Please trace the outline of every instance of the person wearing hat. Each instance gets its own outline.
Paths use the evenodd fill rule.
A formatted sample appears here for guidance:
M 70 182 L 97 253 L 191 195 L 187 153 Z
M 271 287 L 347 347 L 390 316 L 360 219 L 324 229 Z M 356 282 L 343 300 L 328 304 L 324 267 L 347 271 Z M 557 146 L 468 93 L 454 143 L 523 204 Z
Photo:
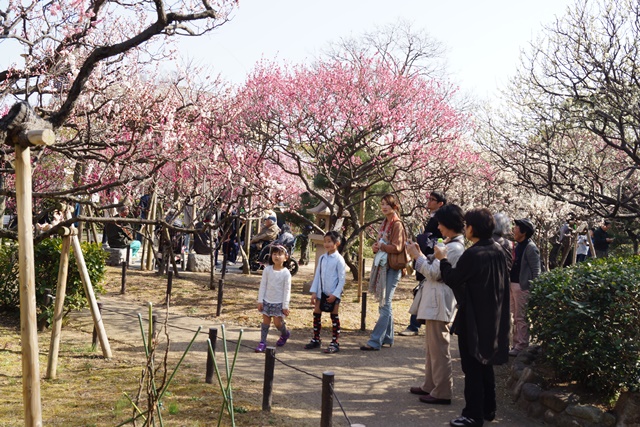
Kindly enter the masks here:
M 251 239 L 250 243 L 256 246 L 262 242 L 262 245 L 269 243 L 275 240 L 278 236 L 280 232 L 280 229 L 277 224 L 277 219 L 275 214 L 269 214 L 265 219 L 264 225 L 258 234 Z
M 510 356 L 517 356 L 521 351 L 529 346 L 529 325 L 526 318 L 526 309 L 528 302 L 531 283 L 541 272 L 540 254 L 536 245 L 530 240 L 535 231 L 533 223 L 528 219 L 517 219 L 513 231 L 514 239 L 517 243 L 514 252 L 514 259 L 510 274 L 510 289 L 511 293 L 510 306 L 514 321 L 513 334 L 513 346 L 509 352 Z

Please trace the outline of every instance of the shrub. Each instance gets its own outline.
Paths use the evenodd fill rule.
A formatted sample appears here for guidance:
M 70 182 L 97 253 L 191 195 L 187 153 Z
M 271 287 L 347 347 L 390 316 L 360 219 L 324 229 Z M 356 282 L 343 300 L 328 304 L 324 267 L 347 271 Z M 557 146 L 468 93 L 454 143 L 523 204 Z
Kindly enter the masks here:
M 51 289 L 52 296 L 56 294 L 59 265 L 62 241 L 59 237 L 45 240 L 34 246 L 37 314 L 39 320 L 46 320 L 50 323 L 53 313 L 53 305 L 45 307 L 45 289 Z M 18 251 L 17 242 L 13 242 L 8 245 L 3 245 L 0 249 L 0 310 L 7 311 L 16 310 L 19 306 Z M 99 244 L 92 244 L 84 242 L 81 246 L 86 266 L 96 295 L 105 291 L 101 285 L 106 273 L 105 263 L 108 255 Z M 65 302 L 65 312 L 82 309 L 87 306 L 87 302 L 72 248 L 70 255 Z
M 580 263 L 573 267 L 556 269 L 542 275 L 535 281 L 531 293 L 528 312 L 532 328 L 532 334 L 542 345 L 545 356 L 554 367 L 560 379 L 574 381 L 591 390 L 604 392 L 610 396 L 625 389 L 637 391 L 640 383 L 640 297 L 640 256 L 624 258 L 608 258 Z

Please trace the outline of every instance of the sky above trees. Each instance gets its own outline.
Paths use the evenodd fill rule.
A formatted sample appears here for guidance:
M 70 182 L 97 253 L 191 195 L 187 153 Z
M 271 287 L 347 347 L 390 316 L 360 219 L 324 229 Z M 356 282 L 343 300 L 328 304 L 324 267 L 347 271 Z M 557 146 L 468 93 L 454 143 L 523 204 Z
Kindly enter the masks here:
M 355 37 L 376 27 L 395 23 L 400 19 L 407 20 L 415 29 L 423 29 L 448 48 L 445 54 L 452 77 L 462 90 L 483 98 L 496 96 L 496 86 L 505 84 L 509 76 L 514 74 L 520 51 L 541 32 L 542 24 L 552 23 L 556 16 L 563 15 L 571 0 L 542 0 L 534 2 L 517 2 L 506 0 L 439 2 L 423 0 L 400 1 L 392 3 L 380 0 L 328 1 L 318 3 L 293 0 L 266 2 L 259 0 L 243 0 L 234 12 L 232 21 L 202 38 L 181 39 L 179 45 L 181 50 L 197 63 L 211 65 L 213 71 L 222 73 L 223 77 L 239 84 L 243 82 L 259 59 L 284 60 L 293 63 L 309 62 L 312 58 L 319 55 L 330 43 L 345 37 Z

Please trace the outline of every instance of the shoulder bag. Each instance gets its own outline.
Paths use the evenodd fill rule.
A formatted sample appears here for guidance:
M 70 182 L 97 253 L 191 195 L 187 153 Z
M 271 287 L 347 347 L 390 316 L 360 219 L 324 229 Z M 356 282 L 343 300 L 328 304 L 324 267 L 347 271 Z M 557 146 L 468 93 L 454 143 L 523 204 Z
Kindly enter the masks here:
M 322 279 L 321 271 L 322 267 L 322 261 L 325 256 L 323 253 L 319 260 L 318 272 L 320 281 L 320 290 L 321 294 L 320 301 L 320 308 L 322 312 L 332 312 L 335 306 L 336 300 L 331 303 L 327 301 L 328 295 L 323 292 Z

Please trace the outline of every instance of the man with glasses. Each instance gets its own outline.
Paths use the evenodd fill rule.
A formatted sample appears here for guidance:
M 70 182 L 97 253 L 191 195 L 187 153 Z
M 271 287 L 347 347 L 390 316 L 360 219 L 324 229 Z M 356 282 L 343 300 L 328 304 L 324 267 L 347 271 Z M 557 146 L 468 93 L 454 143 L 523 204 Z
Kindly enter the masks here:
M 434 247 L 438 240 L 442 235 L 438 228 L 438 221 L 434 218 L 435 212 L 447 203 L 446 197 L 442 192 L 434 191 L 430 193 L 427 205 L 430 217 L 425 227 L 424 232 L 416 237 L 417 242 L 420 247 L 422 253 L 426 256 L 434 253 Z M 422 324 L 417 319 L 416 315 L 411 315 L 409 324 L 405 330 L 399 333 L 400 336 L 416 336 Z M 423 275 L 416 271 L 416 279 L 419 283 L 424 279 Z

